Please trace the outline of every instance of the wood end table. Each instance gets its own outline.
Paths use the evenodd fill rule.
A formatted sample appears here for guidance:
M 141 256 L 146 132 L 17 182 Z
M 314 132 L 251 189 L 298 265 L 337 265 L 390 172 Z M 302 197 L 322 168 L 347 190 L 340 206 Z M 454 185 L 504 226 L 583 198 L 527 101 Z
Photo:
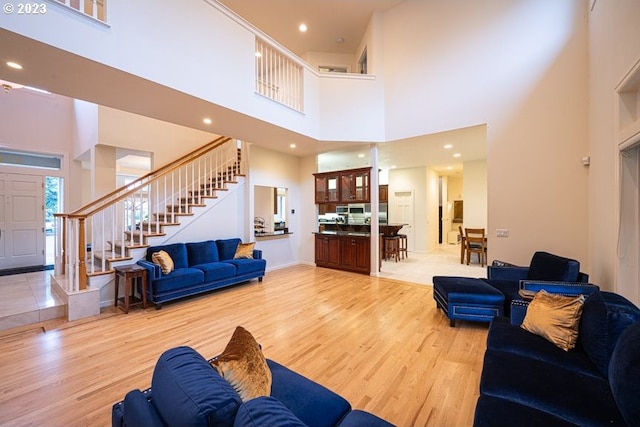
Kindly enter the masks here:
M 146 308 L 147 298 L 147 270 L 142 266 L 135 264 L 129 264 L 131 265 L 126 265 L 114 267 L 115 273 L 115 301 L 114 306 L 118 306 L 119 297 L 118 296 L 120 280 L 124 280 L 124 297 L 121 299 L 123 303 L 120 308 L 127 314 L 131 306 L 142 304 L 142 308 Z M 134 284 L 139 280 L 141 280 L 141 298 L 135 297 L 135 289 Z

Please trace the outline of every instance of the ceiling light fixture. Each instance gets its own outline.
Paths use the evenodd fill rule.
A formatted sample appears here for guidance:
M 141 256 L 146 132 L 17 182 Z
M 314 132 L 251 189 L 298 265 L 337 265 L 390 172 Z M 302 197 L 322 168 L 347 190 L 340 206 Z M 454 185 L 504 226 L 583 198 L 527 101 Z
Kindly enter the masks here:
M 213 121 L 209 118 L 204 118 L 203 121 L 204 124 L 210 125 L 212 122 Z
M 454 156 L 453 157 L 457 158 L 461 157 L 461 154 L 460 153 L 456 153 L 452 155 Z
M 21 65 L 18 63 L 10 61 L 6 62 L 6 65 L 12 68 L 20 70 L 23 69 L 22 65 Z
M 444 144 L 444 149 L 450 149 L 454 146 L 451 144 L 446 144 L 445 146 Z
M 307 27 L 306 24 L 303 23 L 299 25 L 299 31 L 301 32 L 305 32 L 307 31 Z
M 344 43 L 344 38 L 342 37 L 340 37 L 336 39 L 336 43 L 340 44 Z
M 292 149 L 296 148 L 296 144 L 292 143 L 288 146 Z
M 362 153 L 361 153 L 359 154 L 358 155 L 359 158 L 363 158 L 366 156 Z

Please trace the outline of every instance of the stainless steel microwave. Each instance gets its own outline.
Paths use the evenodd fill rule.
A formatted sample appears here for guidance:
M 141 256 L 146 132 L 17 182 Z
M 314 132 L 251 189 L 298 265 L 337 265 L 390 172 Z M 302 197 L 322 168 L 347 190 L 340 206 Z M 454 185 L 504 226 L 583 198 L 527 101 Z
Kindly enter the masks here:
M 359 215 L 364 215 L 365 211 L 365 207 L 364 204 L 352 204 L 348 206 L 349 212 L 349 214 L 354 215 L 354 214 Z
M 348 214 L 349 212 L 348 206 L 336 206 L 336 213 L 339 214 Z

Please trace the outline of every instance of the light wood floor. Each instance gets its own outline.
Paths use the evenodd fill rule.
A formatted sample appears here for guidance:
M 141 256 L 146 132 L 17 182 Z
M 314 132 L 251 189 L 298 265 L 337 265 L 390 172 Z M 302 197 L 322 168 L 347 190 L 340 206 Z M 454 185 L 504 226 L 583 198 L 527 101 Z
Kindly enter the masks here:
M 208 358 L 222 351 L 236 326 L 241 325 L 250 331 L 262 345 L 266 356 L 324 385 L 345 397 L 354 407 L 372 412 L 399 426 L 468 426 L 472 423 L 487 332 L 487 325 L 460 322 L 456 328 L 450 328 L 444 315 L 435 309 L 431 286 L 415 284 L 306 266 L 298 266 L 269 272 L 261 284 L 256 281 L 165 306 L 161 310 L 134 308 L 126 315 L 114 309 L 106 309 L 99 317 L 70 323 L 51 322 L 2 333 L 0 337 L 0 426 L 109 426 L 112 404 L 122 399 L 128 390 L 149 387 L 155 361 L 163 351 L 174 346 L 189 345 Z

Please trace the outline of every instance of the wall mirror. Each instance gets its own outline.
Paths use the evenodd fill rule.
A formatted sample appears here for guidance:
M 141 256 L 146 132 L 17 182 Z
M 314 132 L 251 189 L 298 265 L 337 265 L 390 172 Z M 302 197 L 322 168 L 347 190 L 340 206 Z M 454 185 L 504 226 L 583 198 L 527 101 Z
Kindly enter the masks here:
M 260 186 L 256 185 L 254 188 L 254 232 L 255 236 L 266 235 L 288 234 L 287 217 L 287 188 L 277 187 Z

